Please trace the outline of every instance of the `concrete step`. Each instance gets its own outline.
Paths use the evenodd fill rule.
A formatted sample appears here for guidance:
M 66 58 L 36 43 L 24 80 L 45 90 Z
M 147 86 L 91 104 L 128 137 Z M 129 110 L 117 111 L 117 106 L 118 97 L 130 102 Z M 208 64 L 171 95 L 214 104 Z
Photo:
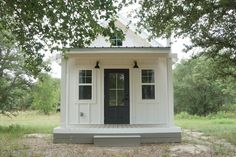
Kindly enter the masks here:
M 113 147 L 130 146 L 136 146 L 140 145 L 141 137 L 140 135 L 94 135 L 93 140 L 94 138 L 94 144 L 97 146 Z

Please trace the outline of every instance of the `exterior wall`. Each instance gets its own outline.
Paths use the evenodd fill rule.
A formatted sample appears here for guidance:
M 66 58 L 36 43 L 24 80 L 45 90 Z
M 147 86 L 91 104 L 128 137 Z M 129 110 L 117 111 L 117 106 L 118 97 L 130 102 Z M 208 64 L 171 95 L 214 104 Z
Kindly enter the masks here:
M 158 58 L 151 62 L 148 60 L 140 65 L 140 69 L 134 70 L 133 75 L 134 80 L 133 81 L 133 91 L 138 91 L 133 93 L 133 116 L 132 118 L 135 124 L 166 124 L 167 122 L 167 109 L 168 105 L 167 98 L 167 80 L 166 57 L 158 57 Z M 155 96 L 156 100 L 142 100 L 141 97 L 141 70 L 143 69 L 154 69 L 155 71 Z
M 171 124 L 171 107 L 169 100 L 170 95 L 168 94 L 170 89 L 168 82 L 168 67 L 169 61 L 168 54 L 100 54 L 94 55 L 78 54 L 76 55 L 69 55 L 69 59 L 63 61 L 62 75 L 63 73 L 62 86 L 65 91 L 62 97 L 62 114 L 61 119 L 62 122 L 61 127 L 67 127 L 79 124 L 104 124 L 104 69 L 129 69 L 130 75 L 130 124 Z M 90 101 L 78 101 L 78 88 L 79 72 L 80 68 L 84 70 L 89 69 L 93 69 L 93 99 Z M 156 93 L 155 100 L 141 100 L 141 69 L 155 69 L 155 95 Z M 135 59 L 138 63 L 139 69 L 133 69 L 133 62 Z M 99 59 L 101 69 L 95 69 L 94 66 Z M 83 111 L 84 116 L 79 115 Z

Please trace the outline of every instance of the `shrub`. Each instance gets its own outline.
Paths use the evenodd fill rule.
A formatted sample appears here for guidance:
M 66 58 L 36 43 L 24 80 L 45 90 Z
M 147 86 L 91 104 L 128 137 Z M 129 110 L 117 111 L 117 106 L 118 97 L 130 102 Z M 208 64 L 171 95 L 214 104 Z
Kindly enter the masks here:
M 41 111 L 45 114 L 49 114 L 52 111 L 56 111 L 59 101 L 59 97 L 60 93 L 59 88 L 59 80 L 53 78 L 47 74 L 41 74 L 39 77 L 39 79 L 34 89 L 33 96 L 33 102 L 35 109 L 37 109 Z

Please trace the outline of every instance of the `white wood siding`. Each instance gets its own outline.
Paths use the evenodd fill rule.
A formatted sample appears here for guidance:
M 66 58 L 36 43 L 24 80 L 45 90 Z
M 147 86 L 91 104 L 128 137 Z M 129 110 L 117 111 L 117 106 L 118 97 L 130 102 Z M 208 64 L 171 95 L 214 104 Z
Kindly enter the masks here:
M 133 55 L 123 54 L 121 55 L 117 54 L 111 55 L 107 54 L 103 54 L 98 57 L 89 55 L 78 55 L 71 57 L 67 60 L 68 72 L 68 85 L 69 89 L 68 94 L 68 106 L 66 112 L 67 117 L 68 121 L 68 125 L 81 124 L 103 124 L 104 120 L 104 69 L 129 69 L 130 79 L 130 124 L 167 124 L 168 115 L 168 105 L 167 64 L 168 54 L 165 56 L 156 54 L 152 55 L 147 55 L 141 54 Z M 93 70 L 93 99 L 90 101 L 78 101 L 78 84 L 79 70 L 81 69 L 89 69 Z M 155 69 L 155 95 L 156 93 L 155 100 L 146 101 L 141 99 L 141 69 Z M 138 65 L 141 68 L 135 69 L 133 67 L 133 61 L 137 59 Z M 100 69 L 95 69 L 94 67 L 98 59 L 100 62 Z M 84 113 L 82 117 L 80 113 Z

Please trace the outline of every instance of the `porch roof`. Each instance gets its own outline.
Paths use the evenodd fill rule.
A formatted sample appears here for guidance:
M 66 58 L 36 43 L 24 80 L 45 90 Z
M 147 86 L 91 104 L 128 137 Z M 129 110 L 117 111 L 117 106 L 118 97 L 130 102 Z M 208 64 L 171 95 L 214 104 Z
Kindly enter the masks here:
M 85 48 L 74 48 L 69 50 L 68 54 L 101 54 L 99 53 L 106 54 L 118 53 L 121 54 L 121 53 L 125 54 L 129 53 L 130 54 L 135 54 L 140 53 L 151 54 L 155 53 L 156 54 L 166 54 L 170 53 L 170 47 L 87 47 Z

